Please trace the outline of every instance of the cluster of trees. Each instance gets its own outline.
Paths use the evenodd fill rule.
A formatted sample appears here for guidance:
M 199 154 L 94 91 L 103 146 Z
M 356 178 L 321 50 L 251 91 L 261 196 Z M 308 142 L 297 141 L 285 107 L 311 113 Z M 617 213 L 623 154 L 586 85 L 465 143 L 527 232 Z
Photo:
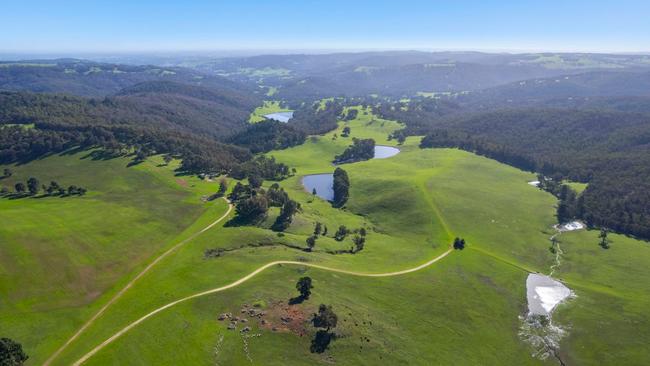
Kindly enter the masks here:
M 333 204 L 334 207 L 342 207 L 347 201 L 349 197 L 349 191 L 350 183 L 349 178 L 346 171 L 342 169 L 337 167 L 333 174 L 333 189 L 334 193 Z
M 347 148 L 342 154 L 335 156 L 334 164 L 338 164 L 354 162 L 372 159 L 374 157 L 374 153 L 375 143 L 374 139 L 362 139 L 352 138 L 353 144 Z
M 349 121 L 356 119 L 358 115 L 358 109 L 352 108 L 348 110 L 348 111 L 344 118 L 344 120 Z
M 237 215 L 235 222 L 239 224 L 255 224 L 260 222 L 266 217 L 269 207 L 280 207 L 280 213 L 272 226 L 272 229 L 280 232 L 286 230 L 292 222 L 293 217 L 300 209 L 300 204 L 289 198 L 288 194 L 276 183 L 270 186 L 268 190 L 261 189 L 262 181 L 253 179 L 247 186 L 239 182 L 234 186 L 229 196 L 230 201 L 234 203 Z
M 334 235 L 334 240 L 341 242 L 351 233 L 355 234 L 352 239 L 353 245 L 349 250 L 338 250 L 334 252 L 335 254 L 346 253 L 354 254 L 364 249 L 365 245 L 367 232 L 365 228 L 361 228 L 356 230 L 350 230 L 344 225 L 340 225 Z M 320 222 L 316 222 L 313 234 L 306 239 L 307 251 L 312 251 L 320 235 L 326 236 L 328 231 L 327 226 L 322 225 Z
M 258 123 L 252 124 L 248 128 L 237 133 L 230 138 L 229 142 L 249 149 L 254 153 L 267 152 L 273 150 L 284 149 L 304 143 L 307 136 L 305 132 L 293 127 L 293 124 L 284 123 L 272 120 L 266 120 Z
M 547 177 L 538 173 L 537 178 L 539 182 L 539 188 L 552 194 L 558 198 L 557 212 L 556 214 L 558 221 L 560 224 L 568 222 L 575 219 L 578 219 L 584 216 L 584 196 L 578 194 L 567 185 L 562 183 L 562 177 L 558 175 L 551 177 Z
M 5 366 L 20 366 L 24 364 L 29 358 L 27 354 L 23 350 L 21 344 L 11 339 L 7 338 L 0 338 L 0 365 Z
M 35 177 L 31 177 L 25 182 L 18 182 L 14 184 L 15 194 L 21 195 L 28 194 L 33 196 L 42 191 L 48 196 L 56 196 L 85 195 L 88 189 L 74 185 L 70 185 L 67 189 L 60 185 L 55 181 L 51 181 L 49 185 L 41 184 L 39 180 Z M 0 194 L 5 195 L 11 193 L 7 187 L 2 187 L 0 190 Z M 5 169 L 5 176 L 7 173 L 7 169 Z
M 312 251 L 316 244 L 317 239 L 320 235 L 325 236 L 326 236 L 328 231 L 327 226 L 319 222 L 316 222 L 314 229 L 313 234 L 306 239 L 307 251 Z
M 263 155 L 259 155 L 251 159 L 240 164 L 233 166 L 229 173 L 233 178 L 238 179 L 257 177 L 273 181 L 280 181 L 296 173 L 296 169 L 291 169 L 286 164 L 277 162 L 274 157 L 267 157 Z
M 297 108 L 294 112 L 293 117 L 289 123 L 293 127 L 309 135 L 323 134 L 335 129 L 338 127 L 338 120 L 343 111 L 343 104 L 339 101 L 327 101 L 325 105 L 322 109 L 319 103 L 315 103 L 312 105 L 306 104 Z

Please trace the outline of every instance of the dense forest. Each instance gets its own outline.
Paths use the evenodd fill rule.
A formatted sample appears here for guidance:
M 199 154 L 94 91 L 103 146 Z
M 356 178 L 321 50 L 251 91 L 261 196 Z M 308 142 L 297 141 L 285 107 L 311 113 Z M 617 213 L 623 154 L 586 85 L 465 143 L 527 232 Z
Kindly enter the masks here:
M 232 136 L 229 140 L 233 144 L 249 148 L 253 153 L 266 152 L 273 150 L 286 148 L 302 144 L 306 138 L 306 133 L 293 127 L 293 125 L 272 120 L 266 120 L 258 123 L 252 124 L 245 129 Z
M 64 95 L 38 94 L 22 92 L 0 92 L 0 123 L 24 124 L 38 122 L 46 122 L 70 124 L 128 124 L 142 126 L 153 126 L 212 136 L 218 138 L 226 137 L 235 129 L 245 128 L 250 112 L 261 102 L 256 98 L 245 94 L 229 93 L 222 90 L 218 90 L 167 82 L 150 82 L 122 92 L 120 95 L 98 99 Z

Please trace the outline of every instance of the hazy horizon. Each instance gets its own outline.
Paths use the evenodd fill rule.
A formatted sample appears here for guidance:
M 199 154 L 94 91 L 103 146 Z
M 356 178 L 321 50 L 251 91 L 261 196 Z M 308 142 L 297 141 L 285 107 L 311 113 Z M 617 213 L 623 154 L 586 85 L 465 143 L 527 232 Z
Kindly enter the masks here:
M 525 52 L 642 53 L 650 52 L 650 27 L 645 18 L 650 11 L 650 3 L 638 0 L 625 0 L 615 3 L 604 1 L 574 1 L 568 4 L 559 0 L 519 2 L 512 0 L 489 3 L 472 0 L 457 1 L 452 4 L 436 4 L 425 1 L 414 1 L 407 4 L 384 2 L 359 1 L 352 3 L 337 0 L 322 4 L 310 2 L 295 3 L 285 0 L 269 3 L 250 0 L 236 3 L 217 3 L 206 1 L 194 1 L 190 5 L 164 1 L 141 1 L 136 4 L 123 1 L 86 3 L 79 1 L 64 1 L 55 3 L 39 0 L 28 3 L 9 3 L 4 5 L 0 20 L 0 54 L 88 54 L 232 52 L 253 53 L 261 50 L 274 53 L 290 50 L 307 52 L 373 50 L 467 50 L 520 53 Z

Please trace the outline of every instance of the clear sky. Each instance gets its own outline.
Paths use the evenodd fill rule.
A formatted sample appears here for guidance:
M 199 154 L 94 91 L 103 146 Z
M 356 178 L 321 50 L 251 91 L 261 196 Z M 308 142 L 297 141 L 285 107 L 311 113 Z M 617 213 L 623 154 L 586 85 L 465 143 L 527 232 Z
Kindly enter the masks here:
M 126 52 L 258 49 L 344 49 L 513 50 L 650 52 L 650 0 L 506 0 L 388 1 L 320 0 L 235 0 L 173 1 L 159 0 L 65 1 L 0 0 L 0 52 Z

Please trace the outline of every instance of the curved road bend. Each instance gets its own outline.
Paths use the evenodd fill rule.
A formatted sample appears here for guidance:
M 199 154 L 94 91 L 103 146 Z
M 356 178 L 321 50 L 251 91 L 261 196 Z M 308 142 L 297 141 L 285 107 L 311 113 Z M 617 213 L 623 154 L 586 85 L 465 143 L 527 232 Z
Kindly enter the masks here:
M 238 286 L 272 266 L 284 264 L 295 265 L 310 267 L 332 272 L 340 273 L 349 275 L 367 277 L 387 277 L 403 275 L 423 269 L 442 259 L 451 253 L 454 249 L 450 248 L 437 257 L 423 264 L 416 267 L 400 271 L 384 273 L 364 273 L 338 269 L 309 263 L 294 261 L 276 261 L 265 264 L 249 274 L 230 284 L 188 296 L 167 304 L 154 310 L 128 325 L 94 348 L 73 364 L 75 366 L 81 365 L 91 357 L 105 347 L 127 332 L 141 323 L 148 318 L 156 314 L 185 301 L 223 291 Z

